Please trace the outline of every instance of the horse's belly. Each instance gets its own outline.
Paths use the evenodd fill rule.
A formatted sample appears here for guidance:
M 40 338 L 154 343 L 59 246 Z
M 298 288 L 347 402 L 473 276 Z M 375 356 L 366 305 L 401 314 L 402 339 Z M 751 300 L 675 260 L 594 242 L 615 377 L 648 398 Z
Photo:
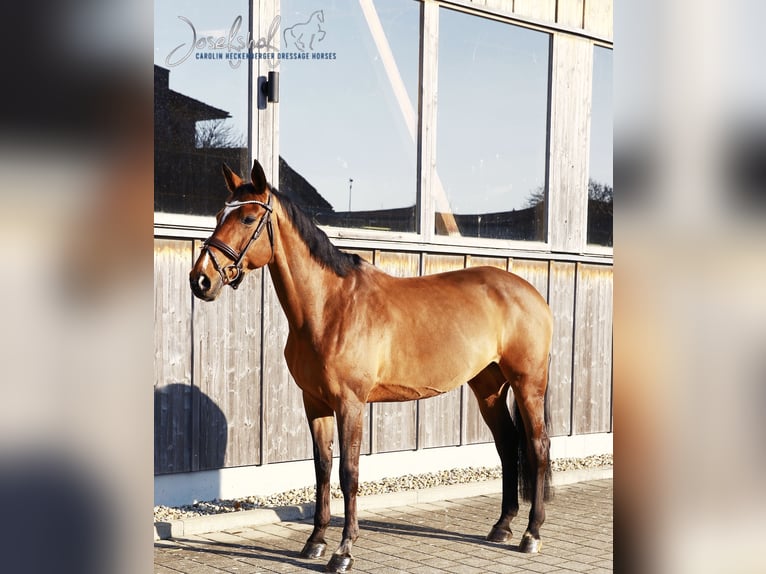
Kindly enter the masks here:
M 421 399 L 435 396 L 446 391 L 432 387 L 424 386 L 408 386 L 392 384 L 377 384 L 371 391 L 367 398 L 367 402 L 397 402 Z
M 414 400 L 432 397 L 448 392 L 465 383 L 498 358 L 491 340 L 476 335 L 469 345 L 461 337 L 453 342 L 448 334 L 435 344 L 429 341 L 427 345 L 418 345 L 402 336 L 395 340 L 406 343 L 384 349 L 378 356 L 388 358 L 380 360 L 369 370 L 376 373 L 372 387 L 367 397 L 367 402 L 388 402 Z

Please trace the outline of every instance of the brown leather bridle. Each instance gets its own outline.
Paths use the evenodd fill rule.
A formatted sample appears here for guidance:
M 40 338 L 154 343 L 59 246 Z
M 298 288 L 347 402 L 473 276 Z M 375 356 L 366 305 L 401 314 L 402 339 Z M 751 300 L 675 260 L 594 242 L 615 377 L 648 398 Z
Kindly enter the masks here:
M 235 201 L 224 203 L 228 207 L 237 207 L 241 205 L 254 204 L 261 206 L 265 209 L 251 237 L 242 250 L 238 252 L 227 244 L 211 235 L 203 244 L 202 249 L 210 256 L 214 267 L 221 277 L 224 285 L 230 285 L 233 289 L 237 289 L 244 276 L 242 265 L 243 260 L 249 248 L 259 238 L 265 226 L 269 238 L 272 256 L 274 252 L 273 231 L 271 219 L 272 207 L 272 194 L 270 194 L 266 203 L 257 200 L 241 201 Z M 216 248 L 234 263 L 225 266 L 221 266 L 210 247 Z M 233 269 L 235 273 L 233 278 L 229 279 L 227 272 Z

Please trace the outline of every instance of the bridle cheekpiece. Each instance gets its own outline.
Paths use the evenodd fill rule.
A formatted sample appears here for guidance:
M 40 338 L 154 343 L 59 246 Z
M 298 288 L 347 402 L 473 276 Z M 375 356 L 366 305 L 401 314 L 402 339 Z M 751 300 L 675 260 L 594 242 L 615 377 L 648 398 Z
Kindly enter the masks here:
M 226 207 L 237 207 L 248 204 L 256 204 L 266 209 L 249 240 L 242 250 L 238 252 L 227 244 L 219 240 L 212 235 L 203 243 L 202 250 L 207 252 L 211 259 L 214 267 L 221 277 L 224 285 L 229 285 L 236 290 L 244 277 L 242 263 L 249 247 L 259 238 L 265 226 L 269 238 L 272 255 L 274 251 L 273 234 L 271 215 L 273 211 L 272 202 L 273 193 L 269 195 L 266 203 L 256 200 L 225 202 Z M 232 260 L 232 264 L 221 266 L 210 247 L 215 248 Z M 229 279 L 228 270 L 234 270 L 235 274 L 233 278 Z

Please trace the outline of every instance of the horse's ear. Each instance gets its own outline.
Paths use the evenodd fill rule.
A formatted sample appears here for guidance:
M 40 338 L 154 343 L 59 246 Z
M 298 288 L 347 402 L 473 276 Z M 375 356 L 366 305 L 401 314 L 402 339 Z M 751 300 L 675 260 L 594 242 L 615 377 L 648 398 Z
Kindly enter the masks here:
M 257 194 L 263 193 L 268 189 L 268 185 L 264 171 L 262 167 L 256 159 L 254 162 L 251 174 L 251 180 Z
M 241 178 L 236 174 L 232 171 L 226 163 L 222 163 L 222 172 L 224 176 L 228 189 L 232 194 L 243 183 Z

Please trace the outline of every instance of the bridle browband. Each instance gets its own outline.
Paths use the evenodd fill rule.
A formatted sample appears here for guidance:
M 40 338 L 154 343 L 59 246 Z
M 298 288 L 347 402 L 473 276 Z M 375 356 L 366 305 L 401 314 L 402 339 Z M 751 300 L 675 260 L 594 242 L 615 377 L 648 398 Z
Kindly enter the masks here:
M 244 277 L 242 262 L 249 248 L 258 238 L 266 226 L 273 258 L 274 251 L 273 232 L 271 217 L 273 210 L 271 203 L 273 194 L 269 194 L 267 203 L 257 200 L 225 202 L 226 207 L 236 207 L 248 204 L 256 204 L 266 209 L 249 240 L 242 250 L 238 252 L 227 244 L 219 240 L 212 235 L 203 243 L 202 250 L 208 253 L 213 263 L 214 267 L 221 277 L 224 285 L 229 285 L 236 290 Z M 211 247 L 216 248 L 234 263 L 222 267 L 216 259 Z M 232 269 L 236 272 L 234 277 L 229 280 L 227 272 Z

